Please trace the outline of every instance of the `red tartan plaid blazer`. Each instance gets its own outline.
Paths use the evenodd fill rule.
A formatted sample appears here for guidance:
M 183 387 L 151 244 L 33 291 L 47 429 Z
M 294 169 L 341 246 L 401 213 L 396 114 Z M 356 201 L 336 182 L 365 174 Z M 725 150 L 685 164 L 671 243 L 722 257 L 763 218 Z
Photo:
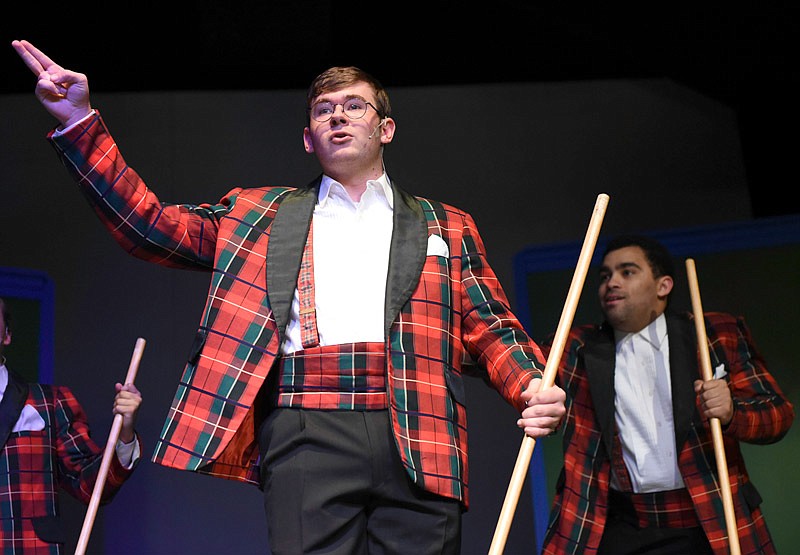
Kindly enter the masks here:
M 559 367 L 557 382 L 567 393 L 567 414 L 562 424 L 564 463 L 557 485 L 549 524 L 544 543 L 543 554 L 595 554 L 605 526 L 610 475 L 610 457 L 615 432 L 614 395 L 615 344 L 613 331 L 607 323 L 600 326 L 582 326 L 571 329 Z M 788 432 L 794 417 L 794 409 L 768 371 L 743 319 L 720 313 L 705 313 L 705 321 L 712 368 L 724 365 L 734 401 L 734 418 L 723 430 L 723 439 L 742 555 L 776 552 L 760 508 L 761 497 L 750 480 L 738 442 L 765 444 L 777 442 Z M 675 430 L 679 469 L 694 504 L 697 516 L 715 553 L 721 555 L 730 553 L 730 549 L 710 427 L 701 420 L 692 381 L 703 378 L 692 315 L 666 312 Z
M 80 501 L 88 505 L 101 464 L 104 449 L 92 441 L 85 413 L 68 387 L 40 384 L 29 384 L 9 370 L 9 382 L 0 405 L 0 491 L 0 550 L 4 553 L 61 553 L 68 536 L 62 525 L 58 512 L 58 490 L 62 489 Z M 109 502 L 133 471 L 122 466 L 117 458 L 113 457 L 104 485 L 101 504 Z M 45 422 L 43 430 L 11 431 L 25 404 L 34 408 Z
M 125 162 L 99 113 L 62 136 L 51 136 L 52 143 L 103 223 L 126 252 L 150 262 L 172 267 L 210 271 L 210 289 L 191 351 L 152 460 L 163 465 L 258 484 L 256 429 L 262 420 L 258 394 L 277 357 L 289 316 L 304 246 L 317 197 L 319 178 L 308 187 L 268 187 L 230 190 L 217 204 L 180 205 L 161 202 Z M 545 363 L 539 348 L 524 332 L 486 259 L 483 242 L 470 215 L 451 206 L 410 195 L 393 185 L 395 198 L 385 317 L 388 398 L 393 432 L 404 467 L 415 482 L 428 491 L 468 503 L 467 429 L 462 372 L 464 360 L 474 361 L 482 377 L 516 408 L 524 408 L 519 396 L 532 378 L 540 376 Z M 439 235 L 449 247 L 449 256 L 427 254 L 428 236 Z

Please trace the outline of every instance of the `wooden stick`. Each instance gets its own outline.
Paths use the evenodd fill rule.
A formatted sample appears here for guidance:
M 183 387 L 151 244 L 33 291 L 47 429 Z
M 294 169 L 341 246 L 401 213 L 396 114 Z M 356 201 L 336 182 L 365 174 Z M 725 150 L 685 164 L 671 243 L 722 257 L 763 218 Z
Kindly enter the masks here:
M 560 361 L 592 257 L 609 199 L 608 195 L 600 194 L 597 198 L 591 219 L 569 290 L 542 378 L 541 390 L 551 387 L 554 382 Z M 499 555 L 503 552 L 506 540 L 535 445 L 535 439 L 525 435 L 517 458 L 489 552 L 489 555 Z
M 724 512 L 731 551 L 732 555 L 739 555 L 740 551 L 739 541 L 725 452 L 721 427 L 721 423 L 718 418 L 711 418 L 709 422 L 711 430 L 723 503 Z M 689 258 L 685 261 L 694 317 L 698 348 L 701 358 L 702 374 L 705 381 L 713 380 L 713 376 L 704 321 L 704 317 L 694 259 Z
M 116 444 L 121 430 L 123 417 L 121 414 L 116 414 L 114 418 L 109 436 L 105 448 L 98 476 L 95 483 L 94 488 L 75 553 L 77 555 L 83 555 L 86 549 L 108 472 L 112 459 L 116 454 Z M 126 385 L 134 382 L 146 341 L 142 338 L 138 338 L 136 342 L 125 380 Z

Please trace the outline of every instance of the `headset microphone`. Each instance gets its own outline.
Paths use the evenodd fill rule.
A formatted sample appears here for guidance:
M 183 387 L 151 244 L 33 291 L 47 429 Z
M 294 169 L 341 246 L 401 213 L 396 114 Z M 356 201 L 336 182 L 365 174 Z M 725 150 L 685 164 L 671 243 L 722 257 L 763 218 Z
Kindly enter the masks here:
M 371 139 L 378 130 L 381 127 L 386 123 L 387 119 L 388 118 L 383 118 L 373 131 L 368 137 L 368 139 Z

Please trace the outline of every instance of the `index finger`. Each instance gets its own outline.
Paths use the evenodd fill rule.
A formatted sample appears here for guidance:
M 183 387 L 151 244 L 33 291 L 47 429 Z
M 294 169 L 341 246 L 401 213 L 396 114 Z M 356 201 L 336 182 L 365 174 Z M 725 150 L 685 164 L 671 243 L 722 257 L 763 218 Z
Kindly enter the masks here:
M 27 67 L 37 76 L 51 66 L 56 63 L 28 41 L 24 40 L 13 40 L 12 45 Z

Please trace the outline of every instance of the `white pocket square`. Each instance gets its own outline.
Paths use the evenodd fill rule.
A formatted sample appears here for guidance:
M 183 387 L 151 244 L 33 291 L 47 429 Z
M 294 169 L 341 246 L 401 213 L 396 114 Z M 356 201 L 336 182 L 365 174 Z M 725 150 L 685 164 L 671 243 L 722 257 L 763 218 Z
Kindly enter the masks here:
M 445 241 L 438 235 L 430 235 L 428 238 L 426 256 L 441 256 L 449 259 L 449 249 Z
M 34 407 L 26 404 L 23 408 L 18 419 L 11 432 L 34 431 L 38 431 L 43 430 L 45 426 L 45 422 Z
M 715 368 L 713 379 L 720 379 L 724 378 L 727 374 L 727 372 L 725 369 L 724 364 L 721 364 Z

